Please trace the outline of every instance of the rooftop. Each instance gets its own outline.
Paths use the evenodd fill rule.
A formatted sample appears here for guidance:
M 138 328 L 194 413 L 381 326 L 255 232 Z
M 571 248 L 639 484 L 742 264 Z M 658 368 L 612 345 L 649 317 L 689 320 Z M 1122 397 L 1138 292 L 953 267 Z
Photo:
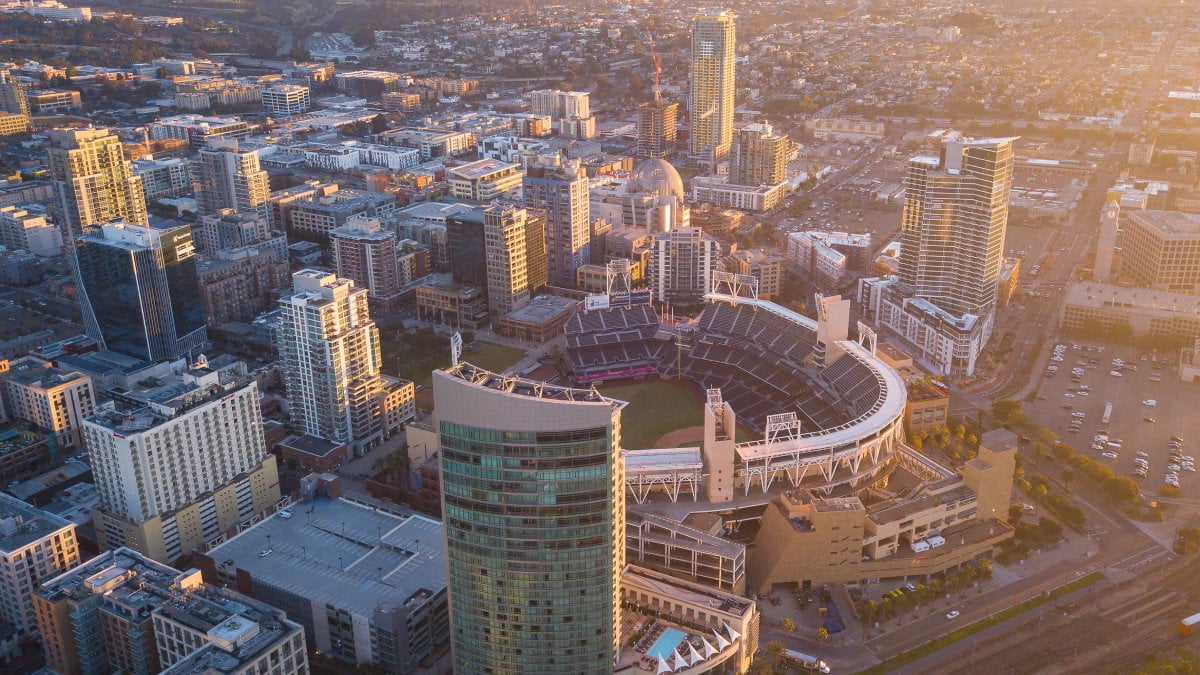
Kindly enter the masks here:
M 85 378 L 83 373 L 63 370 L 33 359 L 23 359 L 10 363 L 7 371 L 2 373 L 3 379 L 27 386 L 36 385 L 44 389 L 49 389 Z
M 23 548 L 34 542 L 44 538 L 53 533 L 71 526 L 69 522 L 58 516 L 45 512 L 6 494 L 0 493 L 0 551 L 10 554 Z
M 1131 222 L 1136 223 L 1162 237 L 1168 237 L 1193 238 L 1200 237 L 1200 215 L 1175 211 L 1128 211 L 1128 217 Z
M 578 304 L 577 300 L 556 296 L 542 295 L 534 298 L 527 304 L 506 314 L 503 319 L 508 321 L 543 325 L 551 322 L 563 316 L 574 312 Z
M 1101 308 L 1121 308 L 1141 313 L 1148 313 L 1163 316 L 1185 316 L 1191 318 L 1200 317 L 1200 295 L 1091 282 L 1079 282 L 1068 287 L 1063 305 L 1082 307 Z
M 298 504 L 261 522 L 207 553 L 219 565 L 230 565 L 251 575 L 255 580 L 315 601 L 327 603 L 366 617 L 383 606 L 417 606 L 445 589 L 443 527 L 440 522 L 413 513 L 385 510 L 362 501 L 341 498 Z
M 476 180 L 494 173 L 509 171 L 515 171 L 519 169 L 519 165 L 506 162 L 491 158 L 486 158 L 455 167 L 449 168 L 447 172 L 467 180 Z

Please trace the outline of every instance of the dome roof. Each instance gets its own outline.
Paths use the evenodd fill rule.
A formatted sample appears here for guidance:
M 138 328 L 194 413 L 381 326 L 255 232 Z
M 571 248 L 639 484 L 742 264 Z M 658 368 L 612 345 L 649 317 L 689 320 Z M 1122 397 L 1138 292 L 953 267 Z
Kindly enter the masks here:
M 682 179 L 674 167 L 664 159 L 657 158 L 643 160 L 631 172 L 627 190 L 631 193 L 650 193 L 660 195 L 674 195 L 682 202 L 684 198 L 684 188 Z

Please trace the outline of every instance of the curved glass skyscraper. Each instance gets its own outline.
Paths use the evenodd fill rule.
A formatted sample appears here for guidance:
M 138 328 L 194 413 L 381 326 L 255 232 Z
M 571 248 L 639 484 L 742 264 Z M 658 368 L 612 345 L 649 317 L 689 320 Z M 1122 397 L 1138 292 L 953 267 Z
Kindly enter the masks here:
M 619 444 L 621 402 L 604 398 L 592 390 L 564 388 L 493 374 L 465 363 L 434 374 L 433 384 L 440 443 L 443 514 L 446 530 L 452 640 L 456 673 L 611 673 L 618 647 L 619 575 L 624 566 L 624 479 Z

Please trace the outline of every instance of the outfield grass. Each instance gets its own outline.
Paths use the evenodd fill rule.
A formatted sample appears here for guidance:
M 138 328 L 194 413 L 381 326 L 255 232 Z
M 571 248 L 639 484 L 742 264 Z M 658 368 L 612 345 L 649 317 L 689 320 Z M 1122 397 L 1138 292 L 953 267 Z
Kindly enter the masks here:
M 473 365 L 495 372 L 501 373 L 520 361 L 525 355 L 525 351 L 517 348 L 491 343 L 481 343 L 481 348 L 463 353 L 462 359 Z
M 947 646 L 1014 617 L 1080 589 L 1105 579 L 1104 573 L 1097 571 L 1055 589 L 1048 593 L 1031 598 L 1015 606 L 1011 607 L 961 628 L 915 648 L 902 653 L 869 669 L 862 671 L 861 675 L 881 675 L 918 660 Z
M 629 402 L 622 412 L 622 446 L 631 449 L 650 449 L 660 437 L 670 431 L 703 425 L 703 408 L 692 383 L 654 380 L 632 384 L 597 387 L 605 396 Z

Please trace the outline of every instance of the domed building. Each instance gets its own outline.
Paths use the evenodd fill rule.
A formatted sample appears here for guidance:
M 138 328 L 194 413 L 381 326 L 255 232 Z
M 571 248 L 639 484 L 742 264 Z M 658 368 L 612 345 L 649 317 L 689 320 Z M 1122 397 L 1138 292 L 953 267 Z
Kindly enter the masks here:
M 690 224 L 690 211 L 685 203 L 685 191 L 682 179 L 674 167 L 664 159 L 652 158 L 640 162 L 631 173 L 626 188 L 627 196 L 623 201 L 622 221 L 626 226 L 645 227 L 650 233 L 664 233 Z
M 629 193 L 648 193 L 656 196 L 665 195 L 673 195 L 682 203 L 684 199 L 684 187 L 682 179 L 675 168 L 665 160 L 660 158 L 644 159 L 630 174 L 628 189 Z

